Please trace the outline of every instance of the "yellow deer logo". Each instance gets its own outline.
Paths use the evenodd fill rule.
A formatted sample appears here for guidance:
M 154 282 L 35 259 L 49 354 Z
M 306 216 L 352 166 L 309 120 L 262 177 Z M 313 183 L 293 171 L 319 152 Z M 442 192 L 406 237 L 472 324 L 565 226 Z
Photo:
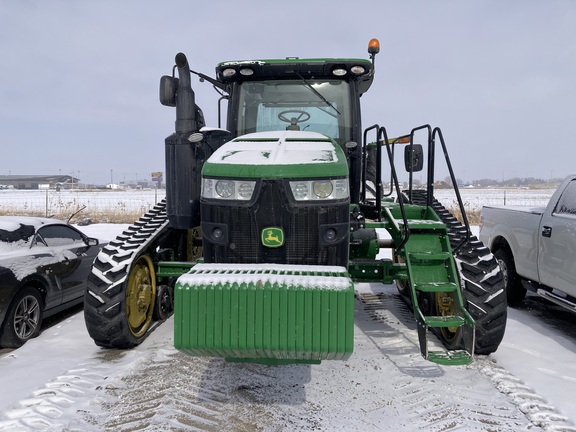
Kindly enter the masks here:
M 262 232 L 261 239 L 264 246 L 272 248 L 282 246 L 284 243 L 284 234 L 281 228 L 270 227 L 272 228 L 265 228 Z

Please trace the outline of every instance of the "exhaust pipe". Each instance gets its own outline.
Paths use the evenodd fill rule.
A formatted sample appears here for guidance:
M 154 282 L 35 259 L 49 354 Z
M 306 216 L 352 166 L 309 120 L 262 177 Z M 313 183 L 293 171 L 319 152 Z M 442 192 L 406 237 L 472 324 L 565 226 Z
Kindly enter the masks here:
M 189 132 L 198 130 L 196 115 L 195 93 L 192 89 L 191 84 L 190 68 L 186 56 L 182 53 L 178 53 L 175 58 L 176 65 L 178 69 L 179 80 L 176 92 L 176 119 L 175 128 L 176 132 Z
M 175 58 L 179 79 L 177 80 L 172 77 L 162 77 L 160 102 L 168 106 L 175 106 L 176 112 L 175 132 L 165 139 L 166 187 L 166 211 L 172 228 L 181 229 L 188 229 L 198 226 L 200 222 L 201 169 L 204 157 L 200 142 L 192 142 L 189 138 L 198 131 L 198 109 L 195 103 L 195 96 L 191 86 L 190 70 L 186 56 L 182 53 L 178 53 Z

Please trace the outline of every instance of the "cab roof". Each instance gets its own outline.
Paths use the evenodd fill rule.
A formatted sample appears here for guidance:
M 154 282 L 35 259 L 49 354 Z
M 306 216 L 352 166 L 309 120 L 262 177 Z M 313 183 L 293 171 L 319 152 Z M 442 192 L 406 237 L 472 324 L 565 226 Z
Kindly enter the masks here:
M 358 81 L 360 94 L 367 91 L 373 81 L 373 65 L 370 60 L 364 59 L 325 58 L 307 59 L 301 59 L 297 57 L 290 57 L 283 59 L 247 60 L 227 61 L 219 63 L 216 67 L 217 80 L 226 83 L 249 81 L 297 79 L 339 79 L 349 81 Z

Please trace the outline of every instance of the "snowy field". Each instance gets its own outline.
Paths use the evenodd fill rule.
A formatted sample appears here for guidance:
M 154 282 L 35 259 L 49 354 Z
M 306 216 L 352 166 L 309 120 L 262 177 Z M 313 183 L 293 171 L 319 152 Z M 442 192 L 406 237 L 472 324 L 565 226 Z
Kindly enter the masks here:
M 146 212 L 159 201 L 165 198 L 165 191 L 153 189 L 141 190 L 30 190 L 3 189 L 0 192 L 0 213 L 5 214 L 15 212 L 22 214 L 27 211 L 37 216 L 47 216 L 56 215 L 60 218 L 64 218 L 86 206 L 80 215 L 100 215 L 108 213 L 115 214 L 127 213 L 140 215 Z
M 228 363 L 218 359 L 188 357 L 173 348 L 173 318 L 163 323 L 137 348 L 130 350 L 108 350 L 97 347 L 87 333 L 81 308 L 77 308 L 46 323 L 40 335 L 17 350 L 0 350 L 0 431 L 208 431 L 375 431 L 408 432 L 424 431 L 547 432 L 576 432 L 576 331 L 575 316 L 530 294 L 522 307 L 509 310 L 506 334 L 497 352 L 489 356 L 477 356 L 470 366 L 446 367 L 427 362 L 420 356 L 415 322 L 410 310 L 402 301 L 393 285 L 373 284 L 356 284 L 354 353 L 348 361 L 326 361 L 319 365 L 270 366 Z M 145 209 L 164 196 L 157 191 L 90 192 L 62 191 L 60 196 L 64 202 L 79 200 L 102 209 L 113 209 L 121 202 Z M 461 194 L 468 209 L 504 204 L 503 190 L 464 189 Z M 554 191 L 506 190 L 506 205 L 544 206 Z M 29 208 L 47 196 L 46 192 L 0 191 L 0 208 L 22 202 Z M 87 235 L 110 241 L 125 229 L 127 224 L 94 224 L 80 227 Z M 445 206 L 452 207 L 454 196 L 444 191 L 437 191 L 436 196 Z M 478 234 L 478 226 L 472 226 L 473 233 Z
M 22 212 L 30 211 L 37 215 L 64 215 L 71 214 L 86 205 L 86 209 L 81 213 L 90 215 L 111 212 L 121 212 L 135 214 L 143 214 L 166 195 L 164 190 L 63 190 L 59 192 L 52 190 L 0 190 L 0 212 L 4 214 L 11 211 Z M 522 189 L 488 189 L 462 188 L 461 194 L 464 205 L 467 211 L 480 210 L 483 205 L 538 206 L 545 206 L 555 190 L 549 189 L 538 190 Z M 436 198 L 447 208 L 456 207 L 457 202 L 453 191 L 439 189 L 435 191 Z

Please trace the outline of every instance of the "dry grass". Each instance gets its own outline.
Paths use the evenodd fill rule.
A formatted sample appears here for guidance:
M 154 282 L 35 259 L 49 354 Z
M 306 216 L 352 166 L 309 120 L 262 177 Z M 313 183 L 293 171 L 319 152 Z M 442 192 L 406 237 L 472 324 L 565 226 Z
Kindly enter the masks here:
M 476 209 L 472 210 L 466 210 L 466 214 L 468 221 L 470 225 L 479 225 L 480 223 L 480 214 L 481 210 L 479 209 Z M 459 208 L 452 208 L 448 210 L 462 223 L 463 223 L 462 216 L 461 212 Z
M 128 212 L 120 210 L 109 210 L 111 211 L 93 212 L 89 212 L 83 211 L 74 216 L 70 221 L 73 224 L 90 219 L 92 223 L 107 223 L 130 224 L 134 222 L 140 218 L 144 212 Z M 2 209 L 4 210 L 0 210 L 0 215 L 15 216 L 23 216 L 46 217 L 67 221 L 68 219 L 74 212 L 62 211 L 49 212 L 46 216 L 45 212 Z

